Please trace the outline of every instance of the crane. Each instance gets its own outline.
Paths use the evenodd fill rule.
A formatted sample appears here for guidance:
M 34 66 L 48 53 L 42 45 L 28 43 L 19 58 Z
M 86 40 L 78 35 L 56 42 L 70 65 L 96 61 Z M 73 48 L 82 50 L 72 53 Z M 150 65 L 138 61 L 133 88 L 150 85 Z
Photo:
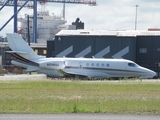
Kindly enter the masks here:
M 96 0 L 37 0 L 41 5 L 45 5 L 45 3 L 50 2 L 59 3 L 63 3 L 63 16 L 65 20 L 65 3 L 80 4 L 86 4 L 91 6 L 95 6 L 97 5 Z M 15 0 L 1 0 L 0 2 L 0 6 L 2 6 L 0 9 L 1 10 L 2 10 L 4 6 L 14 6 L 14 4 Z M 28 1 L 28 2 L 24 7 L 30 8 L 33 9 L 34 7 L 34 5 L 33 0 L 32 0 Z M 23 5 L 26 0 L 17 0 L 17 6 L 19 7 Z
M 15 4 L 14 0 L 1 0 L 0 2 L 0 6 L 2 6 L 0 9 L 1 10 L 2 10 L 4 6 L 14 6 L 14 2 Z M 34 4 L 33 6 L 33 1 L 29 1 L 24 7 L 31 8 L 33 8 Z M 25 1 L 26 0 L 21 1 L 23 0 L 17 0 L 17 6 L 19 7 L 23 5 Z
M 0 32 L 14 17 L 14 32 L 17 33 L 17 15 L 20 10 L 24 7 L 30 8 L 33 9 L 34 16 L 33 20 L 34 28 L 33 26 L 33 31 L 34 33 L 33 38 L 36 44 L 37 35 L 36 37 L 37 33 L 37 1 L 42 5 L 43 5 L 47 2 L 59 3 L 63 3 L 63 19 L 65 19 L 65 3 L 78 4 L 83 4 L 92 6 L 96 6 L 97 5 L 96 0 L 0 0 L 0 11 L 6 6 L 14 6 L 14 15 L 12 16 L 11 17 L 0 29 Z M 17 11 L 17 7 L 21 7 L 18 9 Z
M 35 1 L 39 1 L 41 3 L 51 2 L 60 3 L 67 3 L 80 4 L 84 4 L 93 5 L 93 6 L 97 5 L 96 0 L 37 0 Z M 2 5 L 6 4 L 6 6 L 14 6 L 14 2 L 17 1 L 17 5 L 20 6 L 27 0 L 1 0 L 0 2 L 0 6 L 4 6 Z M 30 6 L 28 7 L 32 6 L 33 8 L 33 2 L 34 0 L 30 0 L 26 6 L 26 7 Z
M 47 2 L 62 3 L 63 3 L 63 16 L 65 19 L 65 3 L 80 4 L 86 4 L 92 6 L 96 6 L 97 5 L 96 0 L 36 0 L 39 1 L 40 4 L 43 5 Z M 1 10 L 2 10 L 4 6 L 14 6 L 15 0 L 1 0 L 0 2 L 0 6 L 2 6 L 0 9 Z M 24 7 L 30 8 L 33 9 L 34 7 L 34 5 L 33 0 L 32 0 L 28 1 L 28 2 Z M 26 0 L 17 0 L 17 6 L 19 7 L 23 5 Z

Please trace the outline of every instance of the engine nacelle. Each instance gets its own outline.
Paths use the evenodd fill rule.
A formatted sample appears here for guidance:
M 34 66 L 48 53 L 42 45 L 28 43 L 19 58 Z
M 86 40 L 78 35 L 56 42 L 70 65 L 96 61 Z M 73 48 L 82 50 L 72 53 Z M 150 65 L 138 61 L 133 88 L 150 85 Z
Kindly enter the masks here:
M 10 62 L 14 65 L 26 68 L 30 65 L 28 65 L 23 63 L 13 60 Z

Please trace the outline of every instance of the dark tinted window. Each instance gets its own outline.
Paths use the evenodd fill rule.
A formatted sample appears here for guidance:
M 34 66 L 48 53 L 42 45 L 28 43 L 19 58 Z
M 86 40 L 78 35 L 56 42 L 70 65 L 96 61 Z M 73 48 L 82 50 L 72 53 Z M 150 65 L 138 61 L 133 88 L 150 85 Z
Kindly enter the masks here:
M 137 65 L 133 63 L 128 63 L 128 66 L 132 67 L 136 67 Z

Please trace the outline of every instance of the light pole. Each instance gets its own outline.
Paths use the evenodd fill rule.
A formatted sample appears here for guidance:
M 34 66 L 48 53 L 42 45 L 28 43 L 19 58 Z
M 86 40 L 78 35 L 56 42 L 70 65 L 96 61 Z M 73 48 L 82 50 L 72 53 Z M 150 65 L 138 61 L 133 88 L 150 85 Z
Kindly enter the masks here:
M 137 11 L 138 5 L 136 5 L 136 9 L 135 22 L 135 31 L 137 28 Z

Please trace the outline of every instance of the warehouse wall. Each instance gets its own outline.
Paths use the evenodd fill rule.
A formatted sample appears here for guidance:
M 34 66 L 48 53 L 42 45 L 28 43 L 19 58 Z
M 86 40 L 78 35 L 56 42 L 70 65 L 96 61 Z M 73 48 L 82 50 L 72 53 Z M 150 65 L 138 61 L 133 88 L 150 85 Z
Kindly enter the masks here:
M 55 42 L 53 41 L 47 41 L 47 52 L 46 57 L 55 57 Z
M 137 36 L 136 49 L 136 62 L 140 65 L 153 70 L 156 71 L 158 70 L 156 70 L 157 68 L 155 66 L 156 63 L 160 63 L 160 36 Z
M 125 37 L 107 36 L 56 36 L 55 41 L 55 55 L 58 57 L 64 57 L 62 56 L 71 57 L 83 57 L 90 58 L 93 56 L 97 58 L 123 58 L 135 61 L 136 47 L 136 38 L 134 37 Z

